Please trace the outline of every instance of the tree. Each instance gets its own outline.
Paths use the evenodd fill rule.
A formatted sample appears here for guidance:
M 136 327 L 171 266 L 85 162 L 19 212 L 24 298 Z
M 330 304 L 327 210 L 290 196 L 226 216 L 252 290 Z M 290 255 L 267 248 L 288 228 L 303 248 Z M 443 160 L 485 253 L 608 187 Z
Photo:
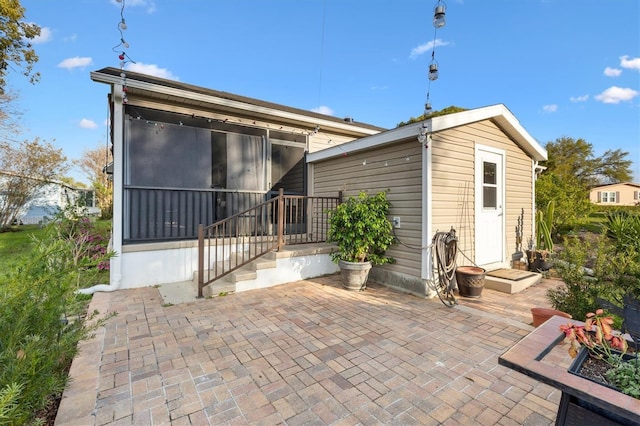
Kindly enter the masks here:
M 575 177 L 582 187 L 604 183 L 613 182 L 622 182 L 631 180 L 632 173 L 631 169 L 632 161 L 626 159 L 629 153 L 619 150 L 608 150 L 600 157 L 594 157 L 592 145 L 583 139 L 575 139 L 567 137 L 562 137 L 546 144 L 548 159 L 543 165 L 547 167 L 547 171 L 561 177 Z
M 79 160 L 75 160 L 74 164 L 78 166 L 82 172 L 90 181 L 91 185 L 95 191 L 98 207 L 103 211 L 103 216 L 108 216 L 112 209 L 112 187 L 108 179 L 108 175 L 102 170 L 112 161 L 111 151 L 105 146 L 99 146 L 93 149 L 88 149 L 83 152 L 82 156 Z
M 583 139 L 575 139 L 567 137 L 562 137 L 546 144 L 548 160 L 541 164 L 547 168 L 536 182 L 536 208 L 543 209 L 551 200 L 555 200 L 555 225 L 558 230 L 572 227 L 585 221 L 591 211 L 592 206 L 589 200 L 589 190 L 590 186 L 606 181 L 617 182 L 631 180 L 631 161 L 624 159 L 629 154 L 618 150 L 608 150 L 600 157 L 594 157 L 592 145 Z
M 32 83 L 38 82 L 40 76 L 38 72 L 33 73 L 33 66 L 38 61 L 38 57 L 29 41 L 40 35 L 40 27 L 32 23 L 24 22 L 25 10 L 22 6 L 19 0 L 0 0 L 0 93 L 3 93 L 6 83 L 5 78 L 9 71 L 13 69 L 12 64 L 22 69 L 22 73 Z
M 32 141 L 24 141 L 16 144 L 0 143 L 0 227 L 7 227 L 16 220 L 21 210 L 38 195 L 40 190 L 49 183 L 57 181 L 68 168 L 66 158 L 62 153 L 62 149 L 55 148 L 52 144 L 36 139 Z
M 589 190 L 581 184 L 575 177 L 569 176 L 562 177 L 546 170 L 536 181 L 536 208 L 540 210 L 545 208 L 551 200 L 555 202 L 554 219 L 554 231 L 564 230 L 582 222 L 587 218 L 591 211 L 592 206 L 589 200 Z
M 431 118 L 450 114 L 460 112 L 468 110 L 467 109 L 455 106 L 450 106 L 438 111 L 427 114 L 423 114 L 417 117 L 412 117 L 406 122 L 400 122 L 396 127 L 401 127 L 410 124 L 423 121 Z

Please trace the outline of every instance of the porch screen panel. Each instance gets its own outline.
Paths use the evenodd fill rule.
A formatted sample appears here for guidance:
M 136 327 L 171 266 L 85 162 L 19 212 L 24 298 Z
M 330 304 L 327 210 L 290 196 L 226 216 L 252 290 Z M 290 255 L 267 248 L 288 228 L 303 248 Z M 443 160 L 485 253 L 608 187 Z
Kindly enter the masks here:
M 127 153 L 125 184 L 130 185 L 163 188 L 207 189 L 211 187 L 211 144 L 210 131 L 207 129 L 163 123 L 152 123 L 136 119 L 128 121 L 130 129 Z
M 296 193 L 303 194 L 305 189 L 304 182 L 304 156 L 305 150 L 304 146 L 295 146 L 292 144 L 284 144 L 276 142 L 272 138 L 271 153 L 271 172 L 272 186 L 271 190 L 275 191 L 282 187 L 288 193 Z

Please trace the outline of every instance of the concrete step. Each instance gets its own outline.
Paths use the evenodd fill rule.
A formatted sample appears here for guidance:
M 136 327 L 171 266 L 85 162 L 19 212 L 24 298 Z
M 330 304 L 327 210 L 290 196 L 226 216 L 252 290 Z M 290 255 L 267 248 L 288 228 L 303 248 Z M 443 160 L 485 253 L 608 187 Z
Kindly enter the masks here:
M 531 286 L 539 283 L 542 279 L 542 275 L 538 273 L 513 269 L 502 269 L 497 271 L 490 271 L 486 274 L 484 287 L 487 288 L 505 293 L 512 294 L 517 293 Z M 491 272 L 493 272 L 501 276 L 492 276 Z

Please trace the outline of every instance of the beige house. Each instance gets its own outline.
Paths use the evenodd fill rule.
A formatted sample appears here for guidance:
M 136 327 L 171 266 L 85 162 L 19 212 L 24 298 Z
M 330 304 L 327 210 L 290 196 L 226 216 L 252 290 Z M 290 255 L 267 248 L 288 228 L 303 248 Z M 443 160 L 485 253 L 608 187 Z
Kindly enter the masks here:
M 458 264 L 473 262 L 487 269 L 508 268 L 518 248 L 515 229 L 521 221 L 524 240 L 533 234 L 534 187 L 538 161 L 546 160 L 546 151 L 528 134 L 503 104 L 452 114 L 386 131 L 379 127 L 137 73 L 107 68 L 90 73 L 93 81 L 108 85 L 113 156 L 113 202 L 112 247 L 118 254 L 111 260 L 110 283 L 90 288 L 87 292 L 186 282 L 198 275 L 198 292 L 206 288 L 216 295 L 214 287 L 229 276 L 209 273 L 222 264 L 235 264 L 234 268 L 255 267 L 248 274 L 238 270 L 230 287 L 235 292 L 338 272 L 327 251 L 285 253 L 261 252 L 252 256 L 253 242 L 283 241 L 277 232 L 323 241 L 328 208 L 319 203 L 343 191 L 347 196 L 366 191 L 388 190 L 392 208 L 391 215 L 400 221 L 395 231 L 400 243 L 389 252 L 398 262 L 372 271 L 373 276 L 385 284 L 423 296 L 431 277 L 431 241 L 435 232 L 456 229 L 462 254 Z M 242 223 L 199 243 L 201 225 Z M 421 133 L 427 143 L 416 140 Z
M 523 238 L 525 242 L 533 233 L 535 179 L 538 162 L 548 159 L 546 151 L 521 125 L 504 105 L 500 104 L 438 117 L 366 137 L 308 155 L 310 195 L 330 194 L 342 189 L 348 195 L 354 195 L 363 190 L 374 192 L 386 190 L 392 206 L 391 215 L 398 218 L 400 226 L 395 229 L 399 242 L 388 253 L 396 259 L 396 263 L 374 268 L 371 277 L 391 286 L 417 294 L 425 294 L 425 284 L 431 277 L 431 242 L 435 232 L 456 229 L 462 254 L 458 258 L 458 265 L 474 263 L 490 271 L 499 268 L 509 268 L 518 245 L 516 231 L 519 217 L 524 217 Z M 417 137 L 421 131 L 426 134 L 425 144 L 418 143 Z
M 111 260 L 110 284 L 93 289 L 107 291 L 191 280 L 198 266 L 198 226 L 212 224 L 272 198 L 282 188 L 288 194 L 305 195 L 308 178 L 304 159 L 308 153 L 381 132 L 382 128 L 251 98 L 133 72 L 124 72 L 115 68 L 105 68 L 91 73 L 91 80 L 109 86 L 107 100 L 110 108 L 111 138 L 114 159 L 110 171 L 113 177 L 113 203 L 112 246 L 118 255 Z M 293 280 L 323 273 L 327 262 L 307 262 L 306 269 L 293 264 L 297 275 L 280 274 L 283 279 Z
M 621 183 L 618 183 L 603 185 L 595 187 L 590 190 L 590 199 L 591 203 L 599 205 L 631 206 L 640 205 L 640 184 L 628 182 Z

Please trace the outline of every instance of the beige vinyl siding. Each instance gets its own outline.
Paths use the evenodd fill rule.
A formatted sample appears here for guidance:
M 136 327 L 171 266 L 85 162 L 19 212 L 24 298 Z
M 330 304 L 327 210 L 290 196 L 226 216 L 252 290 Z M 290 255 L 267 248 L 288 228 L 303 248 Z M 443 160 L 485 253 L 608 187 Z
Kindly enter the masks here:
M 348 136 L 344 136 L 338 135 L 334 133 L 326 133 L 322 131 L 317 134 L 309 136 L 309 152 L 315 152 L 324 149 L 330 148 L 343 143 L 348 142 L 355 138 Z
M 510 261 L 511 254 L 515 252 L 516 244 L 515 230 L 519 216 L 524 208 L 524 225 L 523 246 L 526 250 L 526 243 L 532 232 L 532 160 L 492 122 L 487 120 L 438 133 L 431 144 L 432 158 L 433 230 L 447 231 L 452 226 L 458 231 L 459 246 L 463 253 L 471 259 L 475 259 L 475 154 L 475 144 L 480 144 L 505 151 L 505 243 L 506 262 Z M 470 263 L 460 257 L 459 262 Z
M 624 183 L 620 183 L 618 184 L 611 184 L 593 188 L 590 192 L 590 201 L 595 204 L 625 206 L 632 206 L 637 204 L 640 200 L 638 192 L 640 191 L 640 184 Z M 602 203 L 598 194 L 603 192 L 616 193 L 616 202 L 614 203 L 610 202 Z
M 342 189 L 345 197 L 357 195 L 362 190 L 373 194 L 383 190 L 388 190 L 388 198 L 392 205 L 389 218 L 396 216 L 401 217 L 401 227 L 396 230 L 396 236 L 406 245 L 396 244 L 387 253 L 396 259 L 396 263 L 382 266 L 386 269 L 408 275 L 421 277 L 421 226 L 422 211 L 421 207 L 422 193 L 421 174 L 422 148 L 414 139 L 402 142 L 397 142 L 379 149 L 351 154 L 315 163 L 313 167 L 314 179 L 314 195 L 334 195 Z

